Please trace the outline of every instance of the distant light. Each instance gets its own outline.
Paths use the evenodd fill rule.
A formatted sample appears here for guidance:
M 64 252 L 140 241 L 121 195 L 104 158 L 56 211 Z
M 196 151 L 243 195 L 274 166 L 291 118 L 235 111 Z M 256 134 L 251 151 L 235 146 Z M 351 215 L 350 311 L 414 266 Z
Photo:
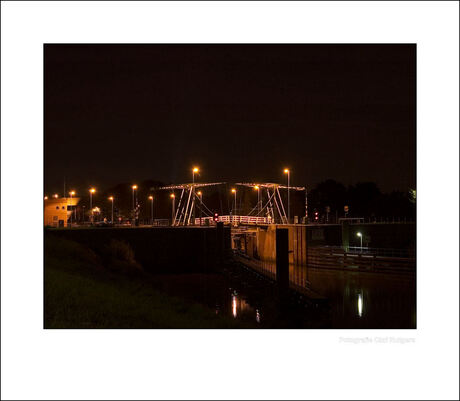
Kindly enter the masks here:
M 362 237 L 362 233 L 360 232 L 358 232 L 357 235 L 358 237 Z
M 58 194 L 54 194 L 53 196 L 54 198 L 58 198 Z
M 357 303 L 358 309 L 358 314 L 361 318 L 362 314 L 363 306 L 363 299 L 362 294 L 359 294 L 358 297 L 358 305 Z
M 48 196 L 44 196 L 44 200 L 48 200 Z
M 91 192 L 89 193 L 95 193 L 96 191 L 96 189 L 95 188 L 91 188 L 89 191 Z
M 234 188 L 232 188 L 231 191 L 232 193 L 236 193 L 236 189 Z
M 133 185 L 132 188 L 134 190 L 136 190 L 138 188 L 137 185 Z
M 237 316 L 237 303 L 236 296 L 233 295 L 232 298 L 232 313 L 234 318 L 238 317 Z
M 148 198 L 149 200 L 153 200 L 153 196 L 149 196 Z
M 197 192 L 198 196 L 201 196 L 203 194 L 201 193 L 203 192 L 199 191 Z
M 76 195 L 75 194 L 75 191 L 71 191 L 68 193 L 72 196 Z
M 284 173 L 287 174 L 289 173 L 289 169 L 285 168 L 287 169 L 284 169 Z
M 257 185 L 255 185 L 254 188 L 255 190 L 259 190 L 259 186 Z
M 112 201 L 114 200 L 114 197 L 112 196 L 111 195 L 108 199 Z
M 195 173 L 199 172 L 199 168 L 195 167 L 193 169 L 194 174 Z
M 170 198 L 173 198 L 171 199 L 175 198 L 175 195 L 174 194 L 170 194 Z

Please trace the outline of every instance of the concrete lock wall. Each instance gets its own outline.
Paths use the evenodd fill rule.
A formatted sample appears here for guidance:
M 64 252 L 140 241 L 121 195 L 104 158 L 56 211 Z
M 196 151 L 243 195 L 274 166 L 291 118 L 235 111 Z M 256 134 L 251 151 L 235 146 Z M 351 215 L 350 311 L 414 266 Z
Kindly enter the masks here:
M 415 224 L 402 223 L 398 224 L 370 223 L 368 224 L 352 224 L 308 225 L 270 225 L 266 227 L 258 227 L 255 232 L 245 238 L 247 255 L 268 262 L 276 262 L 276 227 L 284 228 L 289 230 L 289 262 L 295 264 L 306 265 L 308 248 L 320 246 L 342 246 L 347 247 L 361 245 L 356 233 L 361 232 L 363 236 L 363 246 L 367 245 L 366 240 L 370 247 L 381 248 L 415 249 L 416 229 Z
M 288 230 L 289 254 L 289 263 L 300 264 L 305 264 L 307 256 L 307 226 L 291 225 L 277 226 Z M 276 231 L 277 225 L 271 225 L 266 228 L 258 228 L 255 241 L 256 241 L 256 251 L 259 258 L 260 259 L 267 262 L 276 262 Z
M 98 253 L 105 253 L 112 240 L 124 241 L 130 245 L 133 250 L 136 261 L 140 263 L 146 271 L 159 272 L 197 272 L 214 270 L 220 263 L 219 245 L 223 247 L 223 256 L 231 253 L 230 230 L 227 226 L 223 228 L 223 246 L 221 237 L 220 242 L 215 227 L 209 228 L 205 227 L 183 228 L 157 227 L 156 228 L 98 228 L 45 230 L 45 242 L 47 235 L 55 235 L 65 239 L 72 240 L 86 245 Z

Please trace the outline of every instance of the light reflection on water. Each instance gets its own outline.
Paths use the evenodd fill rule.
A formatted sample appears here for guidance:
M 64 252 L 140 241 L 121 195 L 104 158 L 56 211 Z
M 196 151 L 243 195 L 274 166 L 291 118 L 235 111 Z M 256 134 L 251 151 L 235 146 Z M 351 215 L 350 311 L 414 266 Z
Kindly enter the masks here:
M 302 287 L 307 288 L 328 299 L 331 310 L 331 327 L 340 328 L 416 328 L 416 291 L 415 274 L 370 272 L 311 268 L 290 264 L 289 273 L 290 282 Z M 274 278 L 276 274 L 276 267 L 274 263 L 266 262 L 259 262 L 259 269 L 265 274 Z
M 234 319 L 239 318 L 239 319 L 243 318 L 249 320 L 253 320 L 255 316 L 256 323 L 260 323 L 261 319 L 261 313 L 259 309 L 254 309 L 241 295 L 236 292 L 238 291 L 234 291 L 231 295 L 231 313 Z M 216 306 L 216 315 L 219 311 L 218 306 Z
M 363 297 L 361 293 L 359 294 L 358 295 L 358 303 L 357 307 L 358 311 L 358 316 L 360 317 L 362 316 L 363 304 Z
M 232 298 L 232 313 L 234 318 L 238 317 L 237 316 L 237 302 L 236 295 L 233 295 Z

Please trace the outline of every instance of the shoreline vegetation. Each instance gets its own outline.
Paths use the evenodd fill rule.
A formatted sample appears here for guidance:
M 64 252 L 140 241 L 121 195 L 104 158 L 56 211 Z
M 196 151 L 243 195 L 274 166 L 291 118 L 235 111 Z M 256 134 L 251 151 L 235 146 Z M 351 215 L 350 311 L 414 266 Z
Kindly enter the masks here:
M 147 274 L 137 262 L 129 245 L 120 241 L 111 241 L 101 254 L 97 254 L 87 247 L 76 242 L 59 238 L 52 235 L 45 235 L 44 272 L 44 328 L 49 329 L 85 329 L 94 328 L 113 329 L 132 328 L 136 329 L 157 328 L 258 328 L 255 323 L 237 320 L 229 316 L 219 315 L 210 307 L 187 298 L 175 296 L 181 292 L 173 289 L 166 292 L 162 290 L 171 286 L 171 277 L 163 276 L 169 285 L 163 286 L 160 277 Z M 200 281 L 200 275 L 189 274 L 187 279 Z

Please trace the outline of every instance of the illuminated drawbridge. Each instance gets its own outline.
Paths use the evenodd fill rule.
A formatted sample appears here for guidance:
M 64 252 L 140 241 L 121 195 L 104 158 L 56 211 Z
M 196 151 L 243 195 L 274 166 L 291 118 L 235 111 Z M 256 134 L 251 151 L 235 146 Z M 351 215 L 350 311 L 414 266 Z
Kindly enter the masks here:
M 165 186 L 158 189 L 163 190 L 181 190 L 177 207 L 175 210 L 175 194 L 171 195 L 173 199 L 173 206 L 172 225 L 177 226 L 200 225 L 204 222 L 211 221 L 221 221 L 226 223 L 241 224 L 288 224 L 289 221 L 280 191 L 280 190 L 297 191 L 305 191 L 305 211 L 307 214 L 307 193 L 305 187 L 294 187 L 282 185 L 274 183 L 237 183 L 234 185 L 252 188 L 258 192 L 258 198 L 256 206 L 246 215 L 237 215 L 236 210 L 236 198 L 230 215 L 226 216 L 215 216 L 212 210 L 206 206 L 202 199 L 202 194 L 200 188 L 211 186 L 225 185 L 228 183 L 222 182 L 215 183 L 191 183 Z M 196 219 L 195 215 L 196 209 L 199 211 L 200 217 Z

